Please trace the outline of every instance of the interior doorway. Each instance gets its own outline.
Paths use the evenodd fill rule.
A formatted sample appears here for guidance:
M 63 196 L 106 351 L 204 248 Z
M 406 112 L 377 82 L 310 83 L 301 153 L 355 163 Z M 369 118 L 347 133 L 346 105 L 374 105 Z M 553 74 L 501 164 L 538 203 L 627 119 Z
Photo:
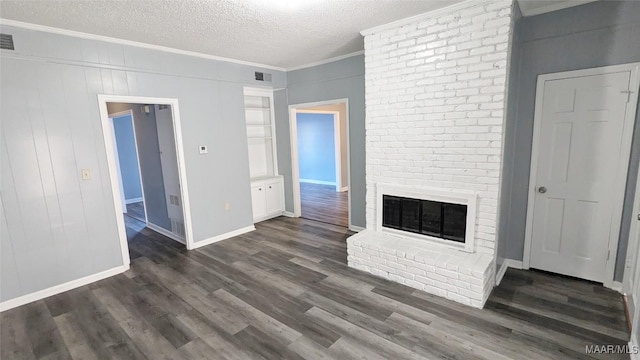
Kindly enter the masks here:
M 177 100 L 170 99 L 110 96 L 99 96 L 102 122 L 116 213 L 120 213 L 117 219 L 125 263 L 129 264 L 128 241 L 143 231 L 154 231 L 191 248 L 192 244 L 186 182 L 179 116 Z
M 638 77 L 638 65 L 630 64 L 544 75 L 538 77 L 529 196 L 523 267 L 539 269 L 599 282 L 612 288 L 618 241 L 637 99 Z
M 349 166 L 348 111 L 348 103 L 345 99 L 325 102 L 301 104 L 290 106 L 290 116 L 294 205 L 294 215 L 313 220 L 349 228 L 350 220 Z

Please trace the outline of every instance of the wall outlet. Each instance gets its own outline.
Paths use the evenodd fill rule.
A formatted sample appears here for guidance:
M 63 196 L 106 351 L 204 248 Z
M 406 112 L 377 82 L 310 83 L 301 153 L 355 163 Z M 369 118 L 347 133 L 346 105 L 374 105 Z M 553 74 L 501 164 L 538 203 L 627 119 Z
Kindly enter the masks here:
M 230 204 L 231 203 L 227 202 L 225 204 L 225 210 L 230 210 Z
M 85 180 L 90 180 L 91 178 L 91 173 L 90 169 L 82 169 L 81 171 L 82 179 Z
M 208 149 L 206 145 L 200 145 L 199 148 L 199 154 L 206 154 L 208 153 Z

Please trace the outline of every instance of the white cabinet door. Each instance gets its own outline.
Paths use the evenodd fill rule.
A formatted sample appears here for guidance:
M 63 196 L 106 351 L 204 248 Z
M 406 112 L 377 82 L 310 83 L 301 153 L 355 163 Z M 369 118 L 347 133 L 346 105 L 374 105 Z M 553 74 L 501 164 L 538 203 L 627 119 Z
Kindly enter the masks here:
M 618 173 L 617 162 L 621 149 L 621 141 L 628 96 L 623 92 L 628 88 L 630 72 L 624 72 L 547 81 L 545 85 L 543 98 L 534 206 L 530 267 L 599 282 L 604 280 L 610 228 L 620 224 L 612 224 L 613 202 L 612 190 Z
M 266 195 L 265 186 L 261 184 L 261 185 L 251 187 L 251 191 L 253 214 L 254 219 L 265 216 L 267 212 Z
M 277 181 L 275 182 L 270 182 L 265 184 L 266 190 L 266 210 L 267 214 L 271 214 L 280 213 L 283 211 L 283 200 L 282 181 Z

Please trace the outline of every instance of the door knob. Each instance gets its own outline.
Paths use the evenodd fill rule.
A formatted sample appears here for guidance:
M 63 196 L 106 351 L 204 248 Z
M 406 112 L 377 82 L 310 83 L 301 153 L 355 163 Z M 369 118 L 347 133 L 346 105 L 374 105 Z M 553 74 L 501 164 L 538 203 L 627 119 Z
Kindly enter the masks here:
M 547 188 L 543 186 L 542 186 L 538 188 L 538 192 L 543 194 L 547 192 Z

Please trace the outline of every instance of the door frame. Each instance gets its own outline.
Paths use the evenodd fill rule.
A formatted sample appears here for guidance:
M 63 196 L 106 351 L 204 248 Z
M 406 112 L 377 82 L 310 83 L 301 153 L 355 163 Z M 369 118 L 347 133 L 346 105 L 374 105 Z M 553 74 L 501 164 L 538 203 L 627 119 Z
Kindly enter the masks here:
M 340 134 L 341 136 L 340 127 L 340 119 L 338 111 L 332 111 L 310 110 L 301 109 L 296 111 L 296 115 L 299 114 L 318 114 L 333 115 L 334 137 L 334 156 L 336 179 L 335 186 L 336 192 L 341 192 L 341 177 L 342 173 L 341 168 L 341 157 Z M 297 131 L 297 116 L 295 125 Z M 298 149 L 296 146 L 296 150 Z M 297 132 L 296 135 L 297 138 Z M 299 161 L 299 155 L 298 158 Z
M 529 269 L 531 254 L 533 223 L 533 211 L 536 193 L 536 183 L 540 138 L 542 110 L 545 82 L 556 80 L 624 72 L 630 72 L 629 90 L 633 92 L 629 93 L 629 106 L 625 115 L 623 130 L 623 134 L 620 157 L 618 159 L 618 170 L 614 192 L 614 208 L 609 236 L 608 250 L 609 254 L 606 264 L 604 286 L 620 291 L 622 285 L 614 280 L 615 267 L 617 256 L 617 250 L 624 199 L 631 148 L 640 81 L 638 74 L 640 69 L 640 62 L 625 64 L 562 72 L 538 75 L 535 101 L 534 126 L 528 195 L 525 237 L 523 260 L 523 269 Z
M 350 145 L 350 141 L 349 102 L 348 98 L 340 99 L 289 105 L 289 120 L 290 140 L 292 175 L 293 204 L 294 206 L 293 217 L 301 217 L 301 203 L 299 169 L 298 142 L 297 129 L 297 120 L 296 115 L 298 111 L 310 113 L 314 111 L 320 113 L 320 111 L 310 110 L 303 111 L 306 108 L 311 108 L 320 106 L 340 104 L 344 103 L 346 108 L 346 114 L 345 118 L 347 137 L 346 145 L 347 157 L 347 176 L 348 198 L 348 229 L 353 227 L 351 220 L 351 191 L 352 187 L 351 182 Z M 334 131 L 335 129 L 335 118 L 339 119 L 339 115 L 334 117 Z M 339 181 L 335 188 L 339 191 Z M 332 111 L 327 111 L 323 113 L 335 113 Z M 336 151 L 336 158 L 339 156 Z M 335 167 L 339 167 L 338 162 Z M 340 148 L 340 152 L 344 151 Z
M 121 199 L 124 203 L 122 208 L 126 209 L 127 202 L 124 193 L 124 189 L 119 161 L 119 153 L 117 149 L 117 138 L 115 135 L 115 124 L 113 123 L 113 119 L 125 116 L 130 116 L 135 149 L 135 154 L 137 162 L 137 168 L 142 195 L 142 200 L 144 209 L 145 223 L 149 225 L 147 212 L 147 208 L 144 193 L 144 185 L 142 178 L 136 133 L 134 116 L 132 110 L 126 110 L 124 111 L 108 114 L 111 121 L 111 129 L 113 132 L 114 146 L 116 158 L 116 163 L 119 177 L 118 177 L 120 189 L 122 192 Z
M 634 289 L 633 285 L 637 280 L 630 275 L 635 274 L 638 263 L 637 252 L 640 245 L 637 240 L 638 236 L 638 232 L 640 232 L 640 221 L 637 217 L 640 213 L 640 171 L 637 178 L 634 197 L 634 201 L 632 209 L 632 217 L 629 232 L 629 236 L 628 240 L 625 265 L 622 284 L 622 292 L 628 295 L 632 295 Z M 634 303 L 639 300 L 634 298 Z
M 183 140 L 178 99 L 170 98 L 145 97 L 135 96 L 124 96 L 100 94 L 97 97 L 106 152 L 110 184 L 112 190 L 113 202 L 121 247 L 122 258 L 124 264 L 129 265 L 130 261 L 126 231 L 124 222 L 124 218 L 120 213 L 122 207 L 120 189 L 118 185 L 116 162 L 114 150 L 115 143 L 110 135 L 111 122 L 108 115 L 107 103 L 160 104 L 170 105 L 172 110 L 172 115 L 177 157 L 185 227 L 185 236 L 186 246 L 189 250 L 194 248 L 193 234 L 190 210 L 186 172 Z

